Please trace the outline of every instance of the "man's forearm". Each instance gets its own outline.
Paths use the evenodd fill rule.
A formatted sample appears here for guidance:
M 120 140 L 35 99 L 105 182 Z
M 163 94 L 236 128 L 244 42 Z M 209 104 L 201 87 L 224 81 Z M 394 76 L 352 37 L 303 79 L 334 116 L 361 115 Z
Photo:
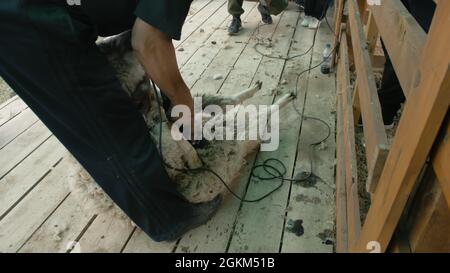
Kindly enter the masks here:
M 171 40 L 167 35 L 138 18 L 133 29 L 133 47 L 141 64 L 143 65 L 145 71 L 152 79 L 164 92 L 169 98 L 174 105 L 187 105 L 191 110 L 193 114 L 193 100 L 189 89 L 186 85 L 179 71 L 176 59 L 175 50 Z

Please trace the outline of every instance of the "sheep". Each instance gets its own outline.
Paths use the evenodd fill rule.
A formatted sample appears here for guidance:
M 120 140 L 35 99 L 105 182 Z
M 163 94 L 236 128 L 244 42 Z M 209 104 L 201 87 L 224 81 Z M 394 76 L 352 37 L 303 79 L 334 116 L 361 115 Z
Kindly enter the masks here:
M 131 32 L 126 32 L 119 35 L 107 38 L 97 42 L 99 50 L 106 56 L 115 70 L 123 88 L 136 104 L 144 118 L 147 124 L 151 136 L 161 152 L 163 159 L 167 164 L 166 169 L 171 179 L 176 182 L 179 191 L 191 202 L 195 203 L 209 201 L 218 194 L 228 194 L 225 186 L 211 172 L 182 172 L 178 169 L 193 169 L 204 167 L 212 170 L 218 174 L 229 187 L 233 188 L 232 182 L 236 181 L 243 166 L 247 164 L 246 157 L 255 151 L 261 145 L 261 139 L 245 140 L 212 140 L 204 147 L 195 149 L 188 140 L 182 139 L 176 142 L 172 136 L 171 121 L 166 117 L 166 113 L 160 102 L 162 99 L 161 94 L 154 90 L 150 81 L 134 54 L 131 44 Z M 69 152 L 66 157 L 72 163 L 68 178 L 72 192 L 84 207 L 98 214 L 110 210 L 114 210 L 118 217 L 127 217 L 103 191 Z M 239 105 L 245 100 L 254 96 L 261 88 L 262 82 L 257 82 L 254 86 L 233 96 L 207 95 L 202 95 L 203 107 L 214 104 L 223 108 L 227 105 Z M 293 97 L 287 95 L 276 103 L 277 106 L 285 106 Z M 239 108 L 235 108 L 235 111 L 227 111 L 224 115 L 235 115 Z M 247 127 L 247 131 L 251 129 Z

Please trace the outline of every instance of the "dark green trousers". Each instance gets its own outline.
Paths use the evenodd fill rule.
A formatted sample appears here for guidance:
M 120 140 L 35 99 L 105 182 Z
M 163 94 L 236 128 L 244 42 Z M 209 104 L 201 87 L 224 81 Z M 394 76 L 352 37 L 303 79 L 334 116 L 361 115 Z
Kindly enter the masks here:
M 244 13 L 244 9 L 242 8 L 243 4 L 243 0 L 228 0 L 228 11 L 230 15 L 235 16 L 239 16 L 243 14 Z
M 283 11 L 287 6 L 288 4 L 288 0 L 259 0 L 260 4 L 265 6 L 268 7 L 269 11 L 271 15 L 277 15 Z M 228 13 L 234 16 L 239 16 L 243 14 L 244 13 L 244 9 L 242 8 L 243 4 L 243 0 L 228 0 Z

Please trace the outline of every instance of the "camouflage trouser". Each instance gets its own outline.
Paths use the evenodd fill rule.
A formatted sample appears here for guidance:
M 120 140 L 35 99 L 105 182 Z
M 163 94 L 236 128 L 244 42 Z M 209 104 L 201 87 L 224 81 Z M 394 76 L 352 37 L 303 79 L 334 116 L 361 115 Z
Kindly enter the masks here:
M 288 0 L 259 0 L 260 4 L 269 8 L 270 14 L 274 15 L 278 15 L 280 13 L 286 8 L 288 4 Z M 235 16 L 239 16 L 244 13 L 244 11 L 242 7 L 243 5 L 243 0 L 228 0 L 228 10 L 231 15 Z

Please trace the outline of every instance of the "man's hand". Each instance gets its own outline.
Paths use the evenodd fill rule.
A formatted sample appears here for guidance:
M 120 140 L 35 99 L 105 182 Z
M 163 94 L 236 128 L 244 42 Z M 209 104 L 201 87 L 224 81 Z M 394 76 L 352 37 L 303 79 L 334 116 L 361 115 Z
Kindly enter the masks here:
M 173 106 L 178 105 L 186 105 L 191 109 L 192 121 L 194 116 L 194 103 L 189 89 L 182 78 L 177 65 L 175 50 L 173 46 L 172 41 L 166 34 L 142 20 L 137 18 L 132 31 L 132 46 L 140 62 L 143 66 L 145 71 L 151 78 L 164 92 L 169 98 Z

